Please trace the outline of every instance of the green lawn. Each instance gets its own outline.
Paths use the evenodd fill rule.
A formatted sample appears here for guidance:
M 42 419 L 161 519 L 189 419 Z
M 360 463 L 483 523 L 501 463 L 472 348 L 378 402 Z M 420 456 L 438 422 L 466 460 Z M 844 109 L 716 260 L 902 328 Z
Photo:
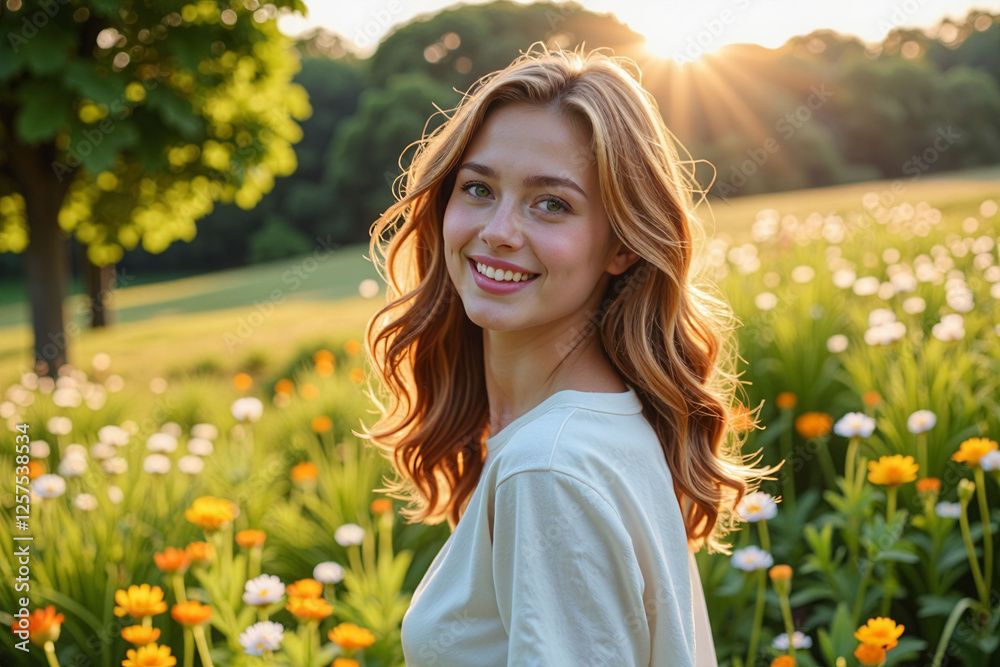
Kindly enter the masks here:
M 71 336 L 70 363 L 88 369 L 93 355 L 102 351 L 112 355 L 113 369 L 129 380 L 188 371 L 209 360 L 226 371 L 234 371 L 255 362 L 281 368 L 305 344 L 359 337 L 367 320 L 384 301 L 384 290 L 374 300 L 358 297 L 358 285 L 364 278 L 380 279 L 368 256 L 367 243 L 320 254 L 320 260 L 310 255 L 249 267 L 118 289 L 112 299 L 116 324 L 104 331 L 81 331 Z M 812 212 L 845 214 L 860 207 L 861 197 L 868 192 L 890 193 L 891 180 L 734 198 L 725 202 L 712 198 L 710 214 L 704 204 L 700 210 L 710 232 L 732 234 L 738 242 L 746 236 L 758 210 L 769 208 L 802 217 Z M 1000 167 L 901 181 L 904 189 L 895 196 L 894 203 L 927 201 L 945 212 L 958 206 L 966 210 L 1000 194 Z M 0 382 L 7 384 L 30 367 L 31 334 L 28 305 L 23 302 L 0 307 Z M 67 320 L 82 324 L 82 295 L 75 295 L 65 301 Z

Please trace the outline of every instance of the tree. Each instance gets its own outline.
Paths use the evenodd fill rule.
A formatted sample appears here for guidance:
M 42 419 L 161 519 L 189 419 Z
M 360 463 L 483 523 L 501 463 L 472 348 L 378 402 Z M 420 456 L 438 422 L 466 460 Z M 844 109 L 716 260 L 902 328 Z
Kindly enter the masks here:
M 292 173 L 297 165 L 291 145 L 302 137 L 297 121 L 312 113 L 304 89 L 290 82 L 298 68 L 298 56 L 274 25 L 280 7 L 306 12 L 301 0 L 278 0 L 260 7 L 255 0 L 217 0 L 145 2 L 134 0 L 88 0 L 71 4 L 53 1 L 8 3 L 0 18 L 0 104 L 0 252 L 23 252 L 35 340 L 36 370 L 53 376 L 67 360 L 68 337 L 77 332 L 65 327 L 62 310 L 67 274 L 65 234 L 72 234 L 86 247 L 87 259 L 97 268 L 111 265 L 139 243 L 149 252 L 163 252 L 174 240 L 194 238 L 196 221 L 221 201 L 251 209 L 272 186 L 275 177 Z

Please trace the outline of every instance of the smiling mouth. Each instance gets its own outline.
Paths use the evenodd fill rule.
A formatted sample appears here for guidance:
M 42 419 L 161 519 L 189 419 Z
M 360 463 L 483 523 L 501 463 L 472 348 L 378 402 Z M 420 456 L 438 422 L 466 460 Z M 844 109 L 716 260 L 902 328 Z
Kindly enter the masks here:
M 536 278 L 539 274 L 514 272 L 509 270 L 502 272 L 486 265 L 470 259 L 470 262 L 478 273 L 498 283 L 506 283 L 504 282 L 514 283 L 527 282 Z

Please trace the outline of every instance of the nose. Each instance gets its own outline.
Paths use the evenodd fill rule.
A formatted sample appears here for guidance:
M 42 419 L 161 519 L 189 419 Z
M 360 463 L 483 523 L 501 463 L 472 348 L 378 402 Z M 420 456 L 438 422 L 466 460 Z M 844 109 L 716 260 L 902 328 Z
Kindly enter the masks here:
M 523 244 L 522 229 L 522 217 L 513 202 L 509 203 L 502 203 L 495 208 L 493 213 L 486 221 L 479 234 L 479 238 L 491 248 L 503 246 L 514 249 L 518 248 Z

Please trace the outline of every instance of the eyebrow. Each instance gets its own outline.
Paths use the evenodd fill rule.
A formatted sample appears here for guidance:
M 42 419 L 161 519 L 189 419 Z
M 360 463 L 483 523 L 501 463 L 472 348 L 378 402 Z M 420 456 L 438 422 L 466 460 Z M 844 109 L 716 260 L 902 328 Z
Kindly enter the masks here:
M 523 185 L 527 187 L 550 186 L 560 186 L 575 190 L 580 193 L 583 197 L 589 201 L 589 198 L 584 190 L 571 179 L 548 175 L 531 175 L 524 178 Z M 460 165 L 459 170 L 467 169 L 488 178 L 498 179 L 500 177 L 494 169 L 486 165 L 480 163 L 469 161 Z

